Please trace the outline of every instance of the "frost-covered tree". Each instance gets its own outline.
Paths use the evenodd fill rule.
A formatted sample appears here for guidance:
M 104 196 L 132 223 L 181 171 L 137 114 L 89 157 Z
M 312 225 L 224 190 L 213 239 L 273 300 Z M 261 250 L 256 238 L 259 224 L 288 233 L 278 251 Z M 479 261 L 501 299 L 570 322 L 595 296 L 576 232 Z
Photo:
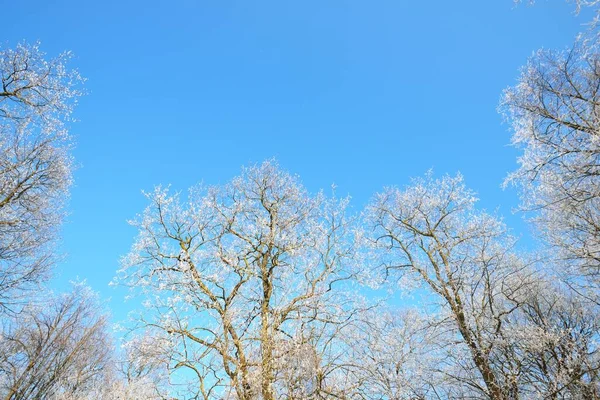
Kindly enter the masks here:
M 400 382 L 408 376 L 412 378 L 403 388 L 417 387 L 415 394 L 429 398 L 548 399 L 593 399 L 599 396 L 599 333 L 600 313 L 597 304 L 577 295 L 553 273 L 553 260 L 537 257 L 529 261 L 514 251 L 514 240 L 499 219 L 475 209 L 475 195 L 466 188 L 460 176 L 434 179 L 429 175 L 403 190 L 391 188 L 376 196 L 366 213 L 372 243 L 382 256 L 381 271 L 387 278 L 409 287 L 427 312 L 420 318 L 413 318 L 413 331 L 398 335 L 402 340 L 385 338 L 384 342 L 399 343 L 404 346 L 391 354 L 381 349 L 369 350 L 377 370 L 388 365 L 403 367 L 417 354 L 420 361 L 401 373 L 384 368 L 387 382 Z M 404 395 L 389 398 L 408 398 Z
M 436 311 L 429 324 L 452 333 L 440 346 L 445 347 L 446 358 L 440 365 L 448 383 L 444 389 L 452 399 L 473 396 L 494 399 L 511 399 L 517 393 L 521 372 L 518 364 L 498 368 L 494 360 L 500 356 L 506 324 L 525 298 L 534 279 L 527 264 L 512 252 L 513 240 L 507 233 L 505 226 L 496 218 L 473 208 L 477 198 L 464 185 L 462 177 L 447 177 L 437 180 L 429 176 L 415 180 L 412 185 L 404 190 L 390 188 L 375 197 L 367 211 L 367 219 L 370 226 L 374 245 L 383 252 L 382 270 L 388 275 L 416 283 L 424 296 L 430 296 L 435 303 L 432 309 Z
M 502 107 L 514 128 L 513 143 L 523 149 L 519 169 L 508 177 L 507 183 L 515 183 L 521 188 L 524 209 L 535 212 L 535 220 L 543 238 L 556 248 L 570 272 L 581 273 L 593 282 L 597 282 L 600 271 L 600 149 L 600 55 L 597 35 L 587 36 L 579 39 L 570 51 L 539 51 L 529 61 L 522 73 L 517 85 L 507 90 L 503 98 Z
M 444 331 L 438 329 L 430 324 L 430 319 L 420 310 L 405 308 L 393 310 L 383 306 L 379 306 L 361 314 L 361 323 L 355 324 L 346 336 L 350 346 L 349 362 L 353 362 L 357 366 L 350 371 L 352 378 L 357 384 L 357 396 L 352 398 L 369 399 L 410 400 L 425 399 L 438 399 L 444 397 L 444 375 L 439 373 L 438 366 L 444 359 L 443 343 Z
M 152 385 L 145 384 L 148 388 L 148 390 L 152 389 L 155 393 L 160 393 L 163 388 L 168 386 L 168 368 L 169 359 L 164 350 L 164 342 L 159 336 L 158 338 L 150 335 L 136 336 L 127 340 L 122 347 L 123 350 L 117 360 L 118 377 L 119 385 L 125 388 L 132 386 L 139 386 L 139 382 L 152 382 Z
M 597 305 L 576 294 L 556 278 L 547 277 L 541 279 L 532 287 L 526 300 L 510 320 L 506 332 L 503 345 L 505 350 L 503 360 L 509 358 L 520 361 L 523 375 L 520 391 L 523 397 L 546 399 L 600 399 L 600 314 Z
M 68 52 L 50 60 L 36 45 L 18 44 L 14 49 L 0 49 L 0 309 L 1 313 L 13 308 L 23 300 L 27 290 L 33 288 L 46 278 L 55 258 L 52 248 L 62 216 L 62 205 L 67 195 L 71 179 L 72 160 L 69 152 L 71 145 L 66 125 L 70 118 L 73 105 L 80 93 L 76 88 L 82 80 L 76 71 L 68 69 L 66 64 L 70 57 Z
M 545 270 L 558 272 L 552 280 L 542 279 L 521 307 L 510 327 L 513 340 L 507 340 L 506 347 L 521 355 L 527 383 L 524 393 L 531 397 L 550 398 L 599 398 L 598 324 L 600 320 L 598 288 L 600 272 L 600 186 L 598 163 L 600 159 L 600 110 L 599 106 L 600 62 L 598 23 L 597 17 L 590 30 L 578 38 L 571 49 L 564 51 L 540 50 L 533 55 L 523 69 L 518 83 L 504 92 L 501 108 L 514 128 L 513 143 L 523 150 L 519 169 L 507 177 L 506 184 L 515 184 L 520 187 L 523 209 L 533 214 L 539 234 L 552 248 L 552 258 L 545 261 Z M 577 13 L 584 7 L 598 7 L 599 1 L 577 1 Z
M 50 296 L 41 304 L 32 304 L 24 308 L 17 319 L 4 321 L 0 338 L 0 398 L 7 400 L 51 399 L 55 396 L 81 396 L 103 384 L 112 364 L 112 347 L 107 328 L 106 317 L 98 312 L 98 304 L 93 294 L 85 286 L 77 285 L 70 294 Z
M 119 274 L 119 280 L 145 296 L 147 309 L 141 314 L 138 323 L 145 333 L 160 339 L 161 347 L 169 358 L 173 383 L 193 376 L 194 396 L 205 399 L 254 399 L 343 397 L 351 385 L 340 361 L 346 353 L 339 337 L 343 327 L 352 321 L 353 309 L 349 296 L 341 290 L 351 275 L 349 268 L 354 256 L 351 223 L 345 216 L 347 199 L 329 198 L 322 193 L 311 195 L 299 183 L 298 178 L 280 170 L 275 162 L 266 162 L 258 166 L 243 169 L 242 175 L 223 186 L 191 189 L 185 202 L 179 194 L 170 195 L 167 189 L 159 188 L 147 195 L 151 205 L 133 223 L 139 230 L 139 235 Z
M 121 352 L 115 351 L 107 316 L 101 312 L 102 306 L 93 292 L 86 285 L 76 284 L 70 293 L 57 295 L 47 294 L 22 309 L 18 318 L 4 320 L 0 337 L 0 398 L 4 400 L 32 400 L 37 399 L 60 400 L 167 400 L 166 377 L 162 359 L 152 358 L 150 354 L 156 354 L 158 349 L 151 337 L 133 341 Z

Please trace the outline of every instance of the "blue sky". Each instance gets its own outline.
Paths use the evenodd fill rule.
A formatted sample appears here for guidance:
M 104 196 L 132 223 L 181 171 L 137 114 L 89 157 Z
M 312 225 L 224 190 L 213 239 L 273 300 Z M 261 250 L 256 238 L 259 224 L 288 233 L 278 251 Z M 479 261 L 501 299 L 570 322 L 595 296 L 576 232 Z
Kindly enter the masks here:
M 77 277 L 83 278 L 104 297 L 110 297 L 116 320 L 123 317 L 122 292 L 108 287 L 121 257 L 128 251 L 136 232 L 125 223 L 146 207 L 141 191 L 162 183 L 183 190 L 200 181 L 210 184 L 224 183 L 238 173 L 241 166 L 276 157 L 284 169 L 298 174 L 311 192 L 337 184 L 339 194 L 352 194 L 354 208 L 359 211 L 371 196 L 387 185 L 403 185 L 432 167 L 437 174 L 462 172 L 468 185 L 479 193 L 482 207 L 501 212 L 512 227 L 527 240 L 526 226 L 510 210 L 517 205 L 516 191 L 499 188 L 506 174 L 515 168 L 518 151 L 508 146 L 511 132 L 496 110 L 501 91 L 516 81 L 519 69 L 536 48 L 566 48 L 589 19 L 589 15 L 573 16 L 573 5 L 560 0 L 539 1 L 534 7 L 515 6 L 511 0 L 417 1 L 156 1 L 108 0 L 95 2 L 34 0 L 3 3 L 2 41 L 10 47 L 19 41 L 39 41 L 50 56 L 69 49 L 76 53 L 72 63 L 87 79 L 87 93 L 74 113 L 79 122 L 71 127 L 77 143 L 75 154 L 78 165 L 61 244 L 67 259 L 57 267 L 56 288 Z

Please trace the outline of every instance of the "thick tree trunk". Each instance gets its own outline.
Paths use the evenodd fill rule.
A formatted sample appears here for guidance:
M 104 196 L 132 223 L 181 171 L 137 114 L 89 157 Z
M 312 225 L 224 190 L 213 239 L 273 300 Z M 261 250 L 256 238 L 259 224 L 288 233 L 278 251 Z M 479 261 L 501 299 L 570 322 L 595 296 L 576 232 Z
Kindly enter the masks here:
M 262 265 L 262 275 L 263 297 L 261 305 L 261 386 L 262 400 L 275 400 L 272 386 L 274 381 L 273 370 L 273 336 L 271 330 L 269 318 L 270 309 L 270 301 L 273 289 L 272 285 L 268 260 L 268 253 L 264 257 Z
M 487 389 L 491 400 L 506 400 L 505 396 L 488 361 L 481 352 L 479 344 L 475 342 L 468 328 L 462 305 L 459 299 L 455 299 L 453 310 L 461 335 L 470 349 L 473 361 L 481 374 Z

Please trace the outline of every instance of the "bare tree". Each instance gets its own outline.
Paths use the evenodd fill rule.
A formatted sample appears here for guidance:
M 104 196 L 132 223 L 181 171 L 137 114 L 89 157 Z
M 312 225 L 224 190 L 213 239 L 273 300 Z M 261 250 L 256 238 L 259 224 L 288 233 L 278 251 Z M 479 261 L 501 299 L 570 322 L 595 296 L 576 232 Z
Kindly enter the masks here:
M 163 398 L 158 391 L 159 375 L 155 364 L 134 362 L 129 351 L 121 363 L 113 351 L 104 316 L 96 314 L 97 303 L 86 289 L 78 287 L 68 295 L 57 296 L 47 293 L 40 285 L 48 277 L 57 258 L 54 247 L 63 214 L 62 209 L 71 181 L 72 159 L 70 152 L 72 145 L 67 128 L 73 107 L 81 93 L 78 89 L 83 80 L 76 71 L 66 68 L 71 55 L 67 52 L 49 60 L 37 45 L 18 44 L 14 49 L 0 49 L 0 312 L 3 316 L 0 340 L 0 399 L 91 399 L 101 400 Z M 126 366 L 127 374 L 119 375 L 117 365 Z
M 354 248 L 350 223 L 343 214 L 348 200 L 309 195 L 295 177 L 281 171 L 274 162 L 266 162 L 259 166 L 244 169 L 241 175 L 225 186 L 191 190 L 187 204 L 183 205 L 179 195 L 170 195 L 161 187 L 148 195 L 151 204 L 133 224 L 139 228 L 139 236 L 131 252 L 124 260 L 119 281 L 145 292 L 148 309 L 140 319 L 141 327 L 162 339 L 163 347 L 170 357 L 172 371 L 185 370 L 196 377 L 195 396 L 205 399 L 230 398 L 240 399 L 319 398 L 326 396 L 343 396 L 345 375 L 336 361 L 344 354 L 337 336 L 341 327 L 353 318 L 351 300 L 339 289 L 350 276 L 348 266 L 353 260 Z
M 431 317 L 416 309 L 405 307 L 396 310 L 381 306 L 361 314 L 361 322 L 354 325 L 347 335 L 350 345 L 350 358 L 357 366 L 349 370 L 354 381 L 358 383 L 355 398 L 368 399 L 413 400 L 430 398 L 435 399 L 445 398 L 444 375 L 439 372 L 439 364 L 445 360 L 443 345 L 446 339 L 444 330 L 438 330 L 436 326 L 431 325 Z
M 72 160 L 69 151 L 71 146 L 65 123 L 69 121 L 72 107 L 80 93 L 75 87 L 82 81 L 77 72 L 66 68 L 69 52 L 48 61 L 37 45 L 19 44 L 15 49 L 0 49 L 0 284 L 0 313 L 12 308 L 26 296 L 25 291 L 34 287 L 46 278 L 55 258 L 52 247 L 62 216 L 61 207 L 67 195 L 71 179 Z
M 600 272 L 600 116 L 600 54 L 597 46 L 599 38 L 593 34 L 579 39 L 570 51 L 539 51 L 528 62 L 517 85 L 507 90 L 503 96 L 502 108 L 514 127 L 513 143 L 523 149 L 519 169 L 508 177 L 507 183 L 515 183 L 521 188 L 524 209 L 535 212 L 535 221 L 543 238 L 556 248 L 570 274 L 584 275 L 588 278 L 582 284 L 597 283 Z
M 448 353 L 443 372 L 454 389 L 447 390 L 450 397 L 459 398 L 466 396 L 484 397 L 492 399 L 515 399 L 521 373 L 518 364 L 502 369 L 497 368 L 493 361 L 501 349 L 505 327 L 512 313 L 517 310 L 535 279 L 526 264 L 511 251 L 514 240 L 508 235 L 504 226 L 498 219 L 474 209 L 475 198 L 472 192 L 465 188 L 461 177 L 446 177 L 440 180 L 428 177 L 415 180 L 413 185 L 405 190 L 391 188 L 378 195 L 368 209 L 367 217 L 373 231 L 372 238 L 375 245 L 383 251 L 385 273 L 417 282 L 439 301 L 434 308 L 438 315 L 430 322 L 439 329 L 445 326 L 450 335 L 447 343 Z
M 75 391 L 63 386 L 50 395 L 44 393 L 44 398 L 51 400 L 175 400 L 172 395 L 176 391 L 169 384 L 165 360 L 160 347 L 160 342 L 149 336 L 143 336 L 129 341 L 122 351 L 115 350 L 110 346 L 110 342 L 89 343 L 90 351 L 97 346 L 97 351 L 103 348 L 107 356 L 106 360 L 98 374 L 81 385 Z M 110 338 L 109 332 L 105 332 L 106 338 Z M 93 358 L 89 361 L 93 363 L 97 360 Z M 73 371 L 65 371 L 66 376 Z M 85 369 L 85 360 L 81 360 Z M 67 377 L 63 382 L 72 379 Z
M 600 323 L 600 316 L 597 305 L 579 296 L 555 278 L 548 277 L 538 281 L 531 291 L 527 299 L 510 321 L 503 345 L 505 350 L 501 362 L 507 358 L 520 360 L 523 375 L 521 392 L 524 397 L 552 399 L 600 399 L 600 348 L 598 344 Z
M 372 229 L 372 241 L 383 260 L 380 268 L 387 278 L 411 283 L 413 291 L 426 298 L 430 296 L 438 302 L 423 306 L 428 316 L 420 321 L 414 317 L 414 324 L 422 330 L 404 331 L 400 338 L 418 338 L 423 348 L 408 346 L 416 355 L 426 351 L 419 366 L 425 368 L 425 374 L 415 367 L 394 377 L 399 380 L 411 375 L 411 386 L 420 389 L 414 394 L 429 398 L 549 399 L 593 399 L 599 396 L 599 333 L 600 313 L 597 304 L 576 294 L 554 274 L 553 260 L 536 257 L 530 260 L 515 253 L 513 240 L 500 220 L 473 208 L 477 198 L 464 185 L 461 177 L 447 177 L 437 180 L 428 175 L 425 179 L 418 179 L 406 190 L 391 188 L 376 196 L 366 215 Z M 390 360 L 400 366 L 406 363 L 407 357 L 401 349 L 391 356 L 380 349 L 371 353 L 375 364 Z
M 97 313 L 98 305 L 89 290 L 82 286 L 76 286 L 71 294 L 48 298 L 43 307 L 34 305 L 25 308 L 17 319 L 4 326 L 0 340 L 0 399 L 11 400 L 47 399 L 68 394 L 75 396 L 84 394 L 103 383 L 111 367 L 112 346 L 107 332 L 106 317 Z

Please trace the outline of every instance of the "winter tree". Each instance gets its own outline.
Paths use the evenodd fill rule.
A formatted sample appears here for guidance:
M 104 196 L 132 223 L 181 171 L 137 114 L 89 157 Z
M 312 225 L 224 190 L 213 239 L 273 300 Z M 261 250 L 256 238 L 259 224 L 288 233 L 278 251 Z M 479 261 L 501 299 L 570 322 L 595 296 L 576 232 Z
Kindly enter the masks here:
M 106 324 L 106 317 L 97 312 L 98 304 L 92 293 L 85 286 L 77 285 L 71 294 L 49 297 L 41 304 L 32 304 L 22 310 L 18 319 L 11 321 L 6 320 L 0 336 L 0 398 L 8 400 L 49 399 L 58 396 L 80 396 L 104 384 L 106 374 L 111 367 L 112 347 Z
M 431 319 L 420 310 L 408 307 L 393 309 L 381 305 L 361 314 L 361 323 L 354 324 L 346 334 L 350 350 L 349 362 L 355 363 L 355 368 L 351 369 L 352 378 L 357 384 L 357 392 L 355 398 L 364 399 L 416 400 L 421 399 L 440 399 L 444 394 L 444 375 L 439 373 L 439 363 L 444 361 L 443 340 L 445 333 L 429 323 Z
M 577 295 L 556 276 L 552 259 L 518 255 L 514 250 L 515 243 L 500 220 L 475 208 L 476 197 L 465 187 L 461 176 L 434 179 L 429 175 L 403 190 L 390 188 L 375 197 L 365 214 L 371 230 L 371 243 L 382 255 L 381 272 L 390 280 L 401 284 L 410 283 L 410 290 L 421 299 L 422 319 L 414 318 L 414 327 L 397 337 L 419 339 L 418 346 L 407 346 L 416 354 L 428 353 L 406 373 L 389 375 L 399 379 L 411 375 L 410 385 L 428 398 L 549 399 L 597 398 L 599 394 L 599 333 L 600 313 L 597 304 Z M 372 351 L 372 358 L 378 363 L 391 360 L 402 366 L 407 358 L 400 349 L 390 356 L 384 351 Z
M 0 337 L 0 398 L 7 400 L 31 400 L 35 399 L 66 400 L 168 400 L 165 387 L 168 383 L 162 358 L 153 358 L 149 355 L 157 352 L 156 343 L 149 338 L 133 341 L 121 352 L 115 350 L 107 315 L 100 312 L 103 308 L 96 295 L 86 285 L 76 284 L 71 292 L 59 295 L 45 294 L 43 301 L 32 302 L 21 310 L 18 318 L 4 320 Z
M 130 254 L 124 259 L 118 280 L 145 295 L 147 309 L 141 314 L 138 324 L 144 332 L 160 339 L 161 347 L 170 359 L 173 380 L 194 377 L 194 396 L 204 399 L 297 399 L 332 397 L 343 398 L 352 386 L 340 362 L 346 353 L 339 333 L 353 320 L 353 305 L 348 295 L 342 290 L 351 276 L 350 266 L 355 253 L 351 221 L 345 215 L 347 199 L 330 198 L 321 193 L 310 195 L 294 176 L 280 170 L 275 162 L 266 162 L 258 166 L 243 169 L 242 175 L 223 186 L 191 189 L 185 203 L 180 194 L 169 194 L 168 189 L 158 188 L 147 196 L 151 204 L 133 223 L 140 231 Z
M 372 243 L 383 252 L 382 270 L 387 274 L 405 280 L 416 282 L 436 301 L 436 316 L 429 322 L 440 330 L 444 325 L 448 332 L 454 332 L 446 344 L 447 358 L 441 365 L 447 365 L 444 371 L 449 385 L 446 390 L 451 399 L 472 396 L 494 399 L 510 399 L 518 390 L 519 368 L 497 368 L 493 360 L 499 356 L 506 323 L 526 296 L 534 278 L 524 262 L 511 251 L 514 241 L 508 234 L 505 227 L 497 218 L 474 209 L 475 195 L 464 186 L 462 177 L 446 177 L 437 181 L 429 175 L 424 179 L 418 179 L 405 190 L 391 188 L 376 196 L 368 209 L 367 220 L 372 229 Z
M 509 176 L 507 183 L 515 183 L 521 188 L 524 209 L 536 212 L 535 220 L 541 235 L 557 249 L 569 272 L 582 273 L 595 283 L 600 272 L 600 198 L 599 162 L 600 158 L 600 110 L 598 101 L 600 82 L 600 56 L 597 45 L 597 36 L 580 38 L 570 51 L 539 51 L 529 61 L 523 71 L 518 84 L 505 92 L 502 107 L 514 128 L 513 143 L 523 149 L 519 169 Z
M 519 169 L 508 177 L 506 184 L 515 184 L 521 189 L 523 209 L 532 213 L 540 235 L 553 248 L 552 257 L 545 261 L 545 270 L 561 272 L 549 281 L 545 279 L 539 282 L 512 322 L 513 337 L 520 338 L 509 344 L 512 349 L 527 356 L 523 361 L 523 368 L 528 371 L 526 378 L 529 397 L 536 393 L 544 393 L 545 398 L 596 398 L 600 397 L 598 375 L 598 328 L 599 316 L 597 291 L 600 273 L 600 238 L 598 160 L 600 153 L 598 138 L 600 130 L 598 102 L 600 79 L 597 24 L 597 17 L 590 30 L 578 38 L 571 49 L 564 51 L 540 50 L 533 55 L 523 69 L 518 84 L 506 91 L 500 107 L 514 128 L 513 143 L 523 150 Z M 578 13 L 584 7 L 597 7 L 599 1 L 576 1 Z
M 521 391 L 522 397 L 550 399 L 600 399 L 600 349 L 599 345 L 600 315 L 597 304 L 579 296 L 555 277 L 550 276 L 538 280 L 531 289 L 528 297 L 509 322 L 503 344 L 505 359 L 519 360 L 522 372 Z
M 67 52 L 49 60 L 37 45 L 18 44 L 14 49 L 0 49 L 0 229 L 0 312 L 1 317 L 0 348 L 0 398 L 8 400 L 44 399 L 61 400 L 88 399 L 103 400 L 132 399 L 163 399 L 158 388 L 163 379 L 157 366 L 145 361 L 133 361 L 137 356 L 128 350 L 122 362 L 114 351 L 105 316 L 97 313 L 98 305 L 92 293 L 82 286 L 76 286 L 72 293 L 60 295 L 49 294 L 40 284 L 46 280 L 57 257 L 54 247 L 63 214 L 62 209 L 71 182 L 72 160 L 70 153 L 72 143 L 67 129 L 73 107 L 81 93 L 78 89 L 83 80 L 76 71 L 66 67 L 71 55 Z
M 66 125 L 70 118 L 72 108 L 79 94 L 77 87 L 82 80 L 76 71 L 68 69 L 66 64 L 70 57 L 69 53 L 64 53 L 53 59 L 47 59 L 36 45 L 20 44 L 13 49 L 0 49 L 0 192 L 0 313 L 12 309 L 27 295 L 24 291 L 31 289 L 45 279 L 55 259 L 52 246 L 62 217 L 61 207 L 67 195 L 71 179 L 72 160 L 69 152 L 71 145 Z

